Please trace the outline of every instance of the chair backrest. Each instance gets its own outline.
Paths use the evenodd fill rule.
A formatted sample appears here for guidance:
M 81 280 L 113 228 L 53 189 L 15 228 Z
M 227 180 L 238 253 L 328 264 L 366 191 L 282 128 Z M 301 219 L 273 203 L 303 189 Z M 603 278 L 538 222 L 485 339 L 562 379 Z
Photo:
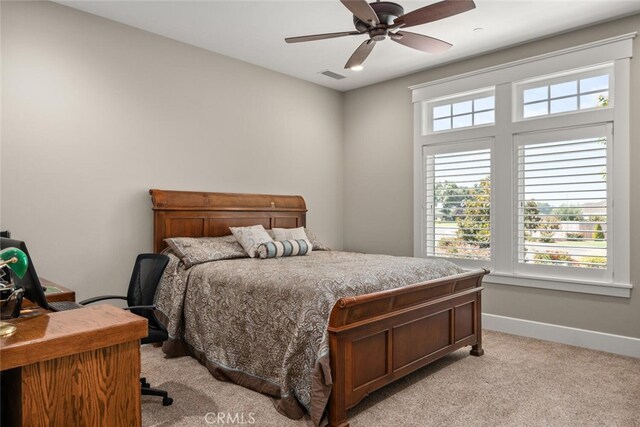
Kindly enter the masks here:
M 153 305 L 157 287 L 160 282 L 165 268 L 169 261 L 169 257 L 162 254 L 149 253 L 151 254 L 141 254 L 137 256 L 130 282 L 127 294 L 127 301 L 129 306 Z M 159 325 L 151 310 L 141 310 L 131 309 L 132 312 L 148 319 L 150 325 Z

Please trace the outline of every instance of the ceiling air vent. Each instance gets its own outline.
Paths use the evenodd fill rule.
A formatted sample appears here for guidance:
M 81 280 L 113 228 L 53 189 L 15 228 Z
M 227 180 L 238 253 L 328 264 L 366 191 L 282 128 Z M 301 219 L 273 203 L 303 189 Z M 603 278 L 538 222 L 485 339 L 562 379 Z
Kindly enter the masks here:
M 320 73 L 328 77 L 338 80 L 344 79 L 346 77 L 328 70 L 327 70 Z

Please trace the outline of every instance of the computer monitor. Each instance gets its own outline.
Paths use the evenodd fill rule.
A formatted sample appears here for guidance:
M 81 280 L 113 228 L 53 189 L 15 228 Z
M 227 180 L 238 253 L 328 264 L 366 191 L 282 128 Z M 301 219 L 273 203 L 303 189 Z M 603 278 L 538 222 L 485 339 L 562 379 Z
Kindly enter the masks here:
M 11 247 L 17 248 L 21 250 L 27 255 L 29 263 L 27 271 L 22 279 L 18 278 L 16 274 L 12 274 L 14 283 L 16 287 L 20 287 L 24 289 L 26 298 L 44 309 L 50 309 L 43 289 L 36 272 L 35 267 L 27 249 L 25 242 L 18 240 L 8 238 L 0 237 L 0 250 Z

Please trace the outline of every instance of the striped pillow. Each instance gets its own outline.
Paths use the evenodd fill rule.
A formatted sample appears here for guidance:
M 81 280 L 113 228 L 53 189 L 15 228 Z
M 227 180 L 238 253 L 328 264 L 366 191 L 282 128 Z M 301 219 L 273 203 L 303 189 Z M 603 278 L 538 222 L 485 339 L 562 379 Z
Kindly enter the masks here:
M 257 248 L 256 252 L 259 257 L 263 259 L 267 258 L 284 257 L 289 256 L 306 255 L 312 251 L 311 243 L 305 239 L 299 239 L 297 240 L 287 240 L 267 242 L 262 244 Z

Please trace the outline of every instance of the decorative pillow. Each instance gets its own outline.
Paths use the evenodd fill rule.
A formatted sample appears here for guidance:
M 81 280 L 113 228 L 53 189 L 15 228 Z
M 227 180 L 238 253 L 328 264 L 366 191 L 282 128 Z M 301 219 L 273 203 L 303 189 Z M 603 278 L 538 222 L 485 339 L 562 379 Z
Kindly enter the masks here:
M 194 265 L 210 261 L 245 257 L 247 256 L 242 247 L 236 240 L 234 236 L 230 235 L 222 237 L 211 237 L 193 238 L 185 237 L 164 239 L 169 247 L 181 260 L 187 269 Z
M 326 245 L 318 239 L 314 232 L 310 230 L 307 228 L 305 228 L 305 232 L 309 241 L 311 242 L 313 249 L 313 250 L 326 251 L 331 251 L 331 248 Z
M 297 240 L 301 239 L 308 240 L 304 227 L 297 228 L 272 228 L 272 230 L 275 240 L 279 241 L 290 240 Z
M 273 241 L 262 225 L 253 225 L 255 226 L 243 227 L 230 227 L 231 231 L 246 253 L 252 258 L 256 257 L 256 249 L 260 244 Z
M 257 249 L 257 255 L 262 259 L 269 258 L 293 256 L 302 255 L 306 255 L 312 251 L 311 243 L 305 239 L 299 239 L 295 240 L 287 240 L 267 242 L 260 245 Z
M 272 236 L 276 240 L 306 239 L 311 243 L 313 250 L 324 251 L 330 251 L 331 249 L 323 243 L 318 240 L 315 234 L 307 228 L 300 227 L 292 229 L 278 228 L 267 230 Z

